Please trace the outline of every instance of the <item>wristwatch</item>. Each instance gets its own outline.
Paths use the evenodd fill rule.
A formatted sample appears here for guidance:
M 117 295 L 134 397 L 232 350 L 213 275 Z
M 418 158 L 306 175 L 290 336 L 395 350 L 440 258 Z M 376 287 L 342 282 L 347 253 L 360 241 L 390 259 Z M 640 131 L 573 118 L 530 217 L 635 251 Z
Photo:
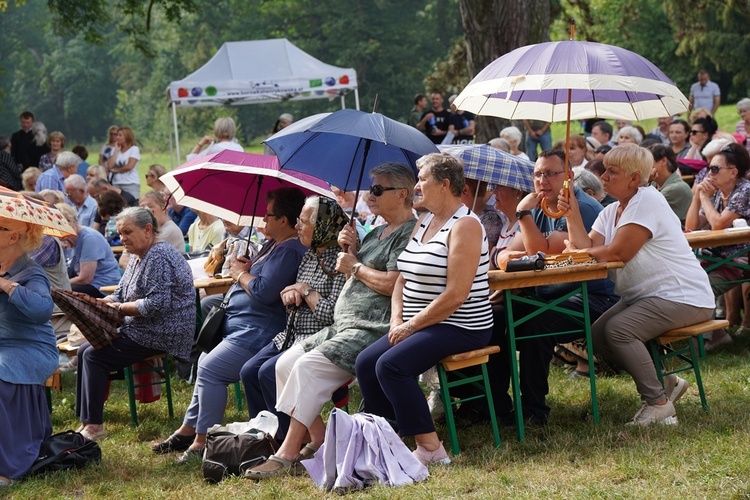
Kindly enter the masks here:
M 519 220 L 525 216 L 527 215 L 531 215 L 533 211 L 529 210 L 521 210 L 516 212 L 516 219 Z
M 15 282 L 12 282 L 9 287 L 8 290 L 7 295 L 10 295 L 12 291 L 13 291 L 15 287 L 19 286 L 19 283 Z
M 314 289 L 311 287 L 307 288 L 303 294 L 303 298 L 307 298 Z
M 356 277 L 358 270 L 364 265 L 360 262 L 359 262 L 355 264 L 354 264 L 351 270 L 351 275 L 356 278 Z

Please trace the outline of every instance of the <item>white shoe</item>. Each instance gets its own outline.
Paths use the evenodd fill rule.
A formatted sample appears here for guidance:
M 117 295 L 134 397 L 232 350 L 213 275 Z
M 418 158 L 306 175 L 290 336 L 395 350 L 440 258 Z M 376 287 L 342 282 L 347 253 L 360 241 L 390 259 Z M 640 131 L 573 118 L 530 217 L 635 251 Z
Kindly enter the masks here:
M 633 425 L 648 426 L 653 424 L 674 425 L 678 424 L 676 413 L 673 403 L 669 400 L 663 405 L 653 405 L 643 402 L 641 408 L 634 416 L 631 422 L 629 422 L 625 425 Z
M 676 403 L 686 392 L 689 385 L 687 381 L 673 374 L 665 377 L 664 380 L 664 386 L 666 395 L 672 403 Z

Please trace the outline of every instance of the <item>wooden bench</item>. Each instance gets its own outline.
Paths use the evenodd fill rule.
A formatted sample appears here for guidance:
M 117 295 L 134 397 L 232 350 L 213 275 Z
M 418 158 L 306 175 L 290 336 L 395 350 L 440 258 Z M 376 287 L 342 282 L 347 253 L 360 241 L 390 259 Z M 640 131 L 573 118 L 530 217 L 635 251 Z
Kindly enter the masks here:
M 61 372 L 59 368 L 45 381 L 44 388 L 45 386 L 45 395 L 50 413 L 52 412 L 52 407 L 51 390 L 53 389 L 62 392 L 62 387 Z
M 455 456 L 460 452 L 452 407 L 468 401 L 484 398 L 487 402 L 495 443 L 499 447 L 501 443 L 491 390 L 486 366 L 490 355 L 500 353 L 500 346 L 489 346 L 485 348 L 456 354 L 443 358 L 437 366 L 440 383 L 440 393 L 442 402 L 445 409 L 445 419 L 448 429 L 452 452 Z M 459 399 L 453 400 L 450 394 L 450 388 L 471 385 L 478 390 L 479 394 Z M 460 370 L 475 366 L 481 366 L 481 375 L 467 375 L 460 372 Z M 454 372 L 455 380 L 448 381 L 447 372 Z
M 702 382 L 699 365 L 700 356 L 696 344 L 692 339 L 709 332 L 728 327 L 730 322 L 724 320 L 709 320 L 703 322 L 671 330 L 652 340 L 647 343 L 660 381 L 663 385 L 663 376 L 690 370 L 694 371 L 702 406 L 706 411 L 708 407 Z M 664 361 L 670 359 L 678 359 L 683 361 L 687 364 L 670 370 L 665 368 Z M 688 340 L 686 348 L 675 348 L 673 344 L 683 340 Z

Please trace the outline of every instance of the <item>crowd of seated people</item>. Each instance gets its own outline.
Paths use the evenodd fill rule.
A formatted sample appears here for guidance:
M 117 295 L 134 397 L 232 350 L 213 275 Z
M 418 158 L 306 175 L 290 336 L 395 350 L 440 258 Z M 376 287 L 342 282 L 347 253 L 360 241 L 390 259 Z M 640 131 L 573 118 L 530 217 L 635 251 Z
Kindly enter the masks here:
M 301 461 L 312 458 L 326 438 L 322 407 L 355 378 L 360 385 L 364 410 L 390 420 L 401 436 L 415 436 L 414 456 L 425 465 L 451 462 L 437 434 L 418 376 L 446 356 L 495 344 L 507 347 L 505 304 L 489 289 L 488 272 L 526 255 L 585 252 L 598 261 L 623 261 L 624 267 L 606 278 L 588 282 L 588 305 L 580 293 L 567 298 L 562 307 L 591 313 L 594 353 L 633 377 L 642 405 L 628 424 L 677 423 L 676 401 L 687 391 L 687 381 L 672 375 L 660 383 L 644 343 L 670 329 L 710 319 L 717 297 L 734 288 L 733 268 L 704 272 L 681 231 L 730 227 L 736 219 L 750 220 L 749 156 L 745 147 L 729 139 L 716 151 L 712 121 L 703 117 L 690 124 L 677 120 L 667 123 L 669 143 L 644 146 L 642 130 L 626 125 L 619 129 L 618 143 L 600 151 L 581 137 L 571 138 L 569 168 L 563 148 L 541 151 L 534 165 L 532 193 L 500 185 L 492 187 L 464 177 L 464 163 L 446 154 L 430 154 L 417 162 L 418 176 L 407 166 L 388 162 L 372 170 L 371 189 L 362 197 L 370 213 L 384 222 L 360 236 L 336 200 L 315 196 L 306 199 L 296 187 L 273 191 L 267 200 L 263 246 L 255 257 L 232 255 L 226 266 L 234 283 L 227 293 L 222 343 L 198 359 L 192 398 L 180 427 L 151 447 L 155 453 L 181 452 L 177 463 L 188 463 L 205 450 L 208 428 L 223 421 L 229 383 L 243 382 L 250 419 L 265 409 L 278 415 L 278 452 L 244 473 L 245 478 L 260 480 L 296 472 Z M 85 344 L 80 350 L 76 406 L 84 434 L 96 440 L 104 436 L 101 374 L 161 352 L 189 359 L 194 337 L 195 291 L 183 255 L 185 234 L 195 250 L 220 245 L 227 225 L 210 215 L 174 205 L 159 190 L 143 194 L 139 208 L 124 208 L 127 183 L 114 188 L 93 172 L 87 188 L 75 179 L 70 188 L 95 190 L 101 219 L 93 223 L 96 229 L 112 216 L 129 257 L 122 280 L 118 274 L 104 283 L 93 281 L 106 259 L 79 262 L 70 285 L 97 296 L 100 285 L 119 282 L 115 293 L 101 300 L 125 314 L 124 336 L 113 349 L 94 350 Z M 523 416 L 541 426 L 551 418 L 548 377 L 555 345 L 580 340 L 579 334 L 533 337 L 536 333 L 576 330 L 576 322 L 551 309 L 516 329 Z M 508 355 L 491 356 L 488 366 L 496 414 L 507 424 L 515 422 L 510 395 L 510 363 Z M 677 159 L 689 154 L 708 162 L 691 189 L 681 178 Z M 565 285 L 551 285 L 518 291 L 550 301 L 569 293 Z M 74 246 L 97 232 L 76 222 L 76 207 L 60 206 L 78 233 L 69 241 Z M 709 350 L 732 341 L 724 331 L 714 333 Z M 504 134 L 514 155 L 521 141 L 512 129 Z M 574 373 L 588 377 L 587 359 L 579 359 Z M 565 215 L 555 219 L 540 209 L 542 202 Z M 173 274 L 168 287 L 159 287 L 164 269 Z M 98 241 L 75 252 L 83 256 L 101 246 Z M 530 305 L 514 305 L 516 315 L 533 312 Z M 715 252 L 732 254 L 741 248 L 723 247 Z M 163 173 L 152 168 L 153 182 Z

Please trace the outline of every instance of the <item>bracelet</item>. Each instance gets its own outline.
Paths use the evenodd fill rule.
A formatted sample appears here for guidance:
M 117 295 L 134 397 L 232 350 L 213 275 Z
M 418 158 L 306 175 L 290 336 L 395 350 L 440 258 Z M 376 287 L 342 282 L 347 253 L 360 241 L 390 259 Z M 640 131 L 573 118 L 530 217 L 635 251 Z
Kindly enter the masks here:
M 241 283 L 240 281 L 243 275 L 248 273 L 246 271 L 242 271 L 238 276 L 236 280 L 237 283 L 241 285 Z

